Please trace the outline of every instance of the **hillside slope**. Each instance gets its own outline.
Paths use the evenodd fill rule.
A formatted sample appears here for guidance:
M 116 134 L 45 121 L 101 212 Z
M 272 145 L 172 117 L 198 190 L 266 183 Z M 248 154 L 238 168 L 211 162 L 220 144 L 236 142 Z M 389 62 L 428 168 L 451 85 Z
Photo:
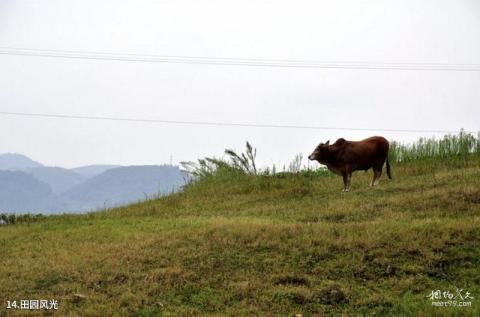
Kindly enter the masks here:
M 78 174 L 71 170 L 59 167 L 40 166 L 42 167 L 38 167 L 25 170 L 25 173 L 30 174 L 35 178 L 49 185 L 54 193 L 58 195 L 67 190 L 68 190 L 84 181 L 84 177 Z
M 119 165 L 118 165 L 96 164 L 98 165 L 90 165 L 73 168 L 71 170 L 85 178 L 90 178 L 99 175 L 104 172 L 105 172 L 110 169 L 120 167 Z
M 49 185 L 35 178 L 27 172 L 17 171 L 6 171 L 0 170 L 0 213 L 5 211 L 14 212 L 40 212 L 46 210 L 61 210 L 62 206 L 62 201 L 54 195 Z
M 144 166 L 130 166 L 113 168 L 93 177 L 63 193 L 61 197 L 65 199 L 74 207 L 73 210 L 92 210 L 104 206 L 112 207 L 141 200 L 145 200 L 146 197 L 156 196 L 168 194 L 180 187 L 184 183 L 181 171 L 177 166 L 167 166 L 148 165 Z
M 15 153 L 5 153 L 0 155 L 0 170 L 23 170 L 31 168 L 40 167 L 42 166 L 42 164 L 31 159 L 24 155 Z
M 383 178 L 378 188 L 367 187 L 371 174 L 354 173 L 351 192 L 342 194 L 340 177 L 310 172 L 298 175 L 252 176 L 229 172 L 220 172 L 187 187 L 184 192 L 143 203 L 87 215 L 49 216 L 37 222 L 0 226 L 0 249 L 2 256 L 0 270 L 0 301 L 51 298 L 59 300 L 61 316 L 291 316 L 296 312 L 308 316 L 328 315 L 431 316 L 480 316 L 480 261 L 480 157 L 472 156 L 466 159 L 425 160 L 392 166 L 394 179 L 390 181 Z M 455 292 L 457 286 L 474 296 L 471 307 L 433 307 L 428 295 L 434 290 Z M 21 311 L 9 311 L 14 316 Z M 1 306 L 0 315 L 6 311 Z

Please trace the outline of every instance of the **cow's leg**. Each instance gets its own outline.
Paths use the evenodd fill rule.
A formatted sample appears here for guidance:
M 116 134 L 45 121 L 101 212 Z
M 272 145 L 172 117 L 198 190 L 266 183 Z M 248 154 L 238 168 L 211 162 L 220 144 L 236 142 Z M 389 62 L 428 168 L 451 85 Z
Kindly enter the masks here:
M 342 191 L 345 192 L 349 191 L 348 190 L 348 186 L 349 180 L 348 174 L 345 172 L 342 173 L 344 187 Z
M 379 183 L 380 178 L 382 173 L 382 169 L 381 168 L 377 170 L 374 173 L 374 177 L 373 186 L 377 186 Z
M 373 177 L 370 186 L 372 187 L 378 185 L 380 177 L 381 177 L 382 172 L 382 168 L 381 164 L 380 166 L 376 165 L 378 166 L 373 166 L 372 171 L 373 169 Z
M 343 172 L 342 174 L 344 186 L 343 192 L 348 192 L 350 189 L 350 187 L 351 173 L 347 172 Z

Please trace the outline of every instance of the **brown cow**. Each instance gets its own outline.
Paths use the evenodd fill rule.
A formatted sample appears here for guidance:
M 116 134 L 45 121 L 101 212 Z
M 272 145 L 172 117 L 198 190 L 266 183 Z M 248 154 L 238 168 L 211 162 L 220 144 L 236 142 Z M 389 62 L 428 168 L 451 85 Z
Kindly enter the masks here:
M 374 173 L 370 186 L 377 186 L 382 172 L 383 165 L 386 160 L 387 174 L 391 180 L 390 166 L 388 158 L 389 142 L 384 138 L 380 136 L 375 136 L 359 141 L 348 141 L 342 138 L 338 139 L 334 144 L 330 145 L 328 140 L 325 144 L 322 143 L 318 145 L 308 159 L 317 161 L 322 164 L 326 165 L 329 170 L 343 177 L 344 187 L 343 191 L 349 191 L 350 183 L 352 172 L 359 170 L 367 170 L 372 168 Z

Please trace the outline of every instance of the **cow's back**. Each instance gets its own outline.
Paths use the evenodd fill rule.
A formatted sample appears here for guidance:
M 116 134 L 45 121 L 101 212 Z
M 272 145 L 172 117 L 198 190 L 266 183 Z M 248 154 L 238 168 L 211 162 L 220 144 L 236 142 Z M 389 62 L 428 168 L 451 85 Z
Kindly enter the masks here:
M 386 139 L 380 136 L 375 136 L 359 141 L 345 141 L 342 160 L 347 164 L 351 165 L 355 169 L 367 169 L 377 162 L 383 163 L 388 155 L 389 143 Z

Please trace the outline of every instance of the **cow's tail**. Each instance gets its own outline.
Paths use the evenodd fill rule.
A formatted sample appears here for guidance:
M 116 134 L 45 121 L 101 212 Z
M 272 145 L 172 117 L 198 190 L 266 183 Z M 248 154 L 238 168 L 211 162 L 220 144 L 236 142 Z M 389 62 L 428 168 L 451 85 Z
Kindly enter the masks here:
M 392 179 L 391 174 L 391 172 L 389 160 L 387 155 L 386 162 L 386 168 L 387 174 L 389 179 Z

